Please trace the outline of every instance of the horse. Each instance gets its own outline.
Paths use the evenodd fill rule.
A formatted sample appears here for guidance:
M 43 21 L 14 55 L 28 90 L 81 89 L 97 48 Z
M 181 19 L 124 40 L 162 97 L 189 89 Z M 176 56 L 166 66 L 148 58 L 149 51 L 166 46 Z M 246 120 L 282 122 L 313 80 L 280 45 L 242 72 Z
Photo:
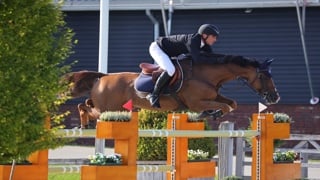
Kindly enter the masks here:
M 79 97 L 89 93 L 90 98 L 83 104 L 78 104 L 81 122 L 81 128 L 85 128 L 89 120 L 93 120 L 98 119 L 100 114 L 105 111 L 122 111 L 127 110 L 122 106 L 131 99 L 135 109 L 145 109 L 163 111 L 169 111 L 186 110 L 196 112 L 209 112 L 212 110 L 219 110 L 219 117 L 227 114 L 237 108 L 237 102 L 220 94 L 219 91 L 223 84 L 229 81 L 240 79 L 244 81 L 251 88 L 264 99 L 267 105 L 279 103 L 280 97 L 272 77 L 270 65 L 274 59 L 268 59 L 262 62 L 255 59 L 241 56 L 213 54 L 206 60 L 201 60 L 195 61 L 188 57 L 182 60 L 176 60 L 177 72 L 180 72 L 178 79 L 178 87 L 172 88 L 166 93 L 160 94 L 160 100 L 161 108 L 152 108 L 146 96 L 142 96 L 153 91 L 149 88 L 147 93 L 137 87 L 138 81 L 149 76 L 149 85 L 153 75 L 147 75 L 151 72 L 135 72 L 103 73 L 92 71 L 85 71 L 71 72 L 68 76 L 67 80 L 72 84 L 70 91 L 72 97 Z M 160 68 L 149 64 L 146 71 L 154 70 Z

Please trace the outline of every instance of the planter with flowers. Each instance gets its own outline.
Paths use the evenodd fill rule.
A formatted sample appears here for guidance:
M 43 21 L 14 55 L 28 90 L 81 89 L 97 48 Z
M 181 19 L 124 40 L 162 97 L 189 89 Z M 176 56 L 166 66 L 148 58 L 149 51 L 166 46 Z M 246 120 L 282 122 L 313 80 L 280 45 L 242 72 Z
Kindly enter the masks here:
M 202 159 L 203 157 L 207 158 L 205 152 L 198 150 L 188 150 L 188 140 L 191 138 L 185 137 L 175 137 L 175 143 L 176 147 L 175 159 L 172 158 L 171 146 L 172 138 L 168 136 L 167 141 L 167 165 L 171 164 L 173 160 L 175 160 L 175 164 L 176 168 L 175 174 L 177 179 L 200 178 L 213 178 L 215 175 L 215 168 L 216 164 L 214 161 L 206 162 L 199 162 L 199 160 L 196 162 L 190 162 L 188 157 L 195 159 Z M 167 129 L 171 130 L 174 127 L 175 130 L 204 130 L 205 125 L 203 121 L 199 121 L 194 118 L 192 118 L 192 114 L 168 114 Z M 171 173 L 167 173 L 167 179 L 170 179 Z
M 253 138 L 253 146 L 252 151 L 257 153 L 257 149 L 260 148 L 260 157 L 257 157 L 256 153 L 253 154 L 253 162 L 256 162 L 256 158 L 260 158 L 260 174 L 261 178 L 277 180 L 290 179 L 295 179 L 300 178 L 301 174 L 301 166 L 300 162 L 294 161 L 297 157 L 295 152 L 283 152 L 285 153 L 278 152 L 274 152 L 276 139 L 279 143 L 279 139 L 285 139 L 290 137 L 290 124 L 292 120 L 287 114 L 283 113 L 276 113 L 274 114 L 270 113 L 265 114 L 253 114 L 253 129 L 257 129 L 260 120 L 262 134 L 257 138 Z M 256 177 L 256 172 L 257 164 L 253 163 L 252 167 L 252 177 Z M 258 141 L 262 142 L 261 143 L 259 148 Z M 283 162 L 284 159 L 287 162 Z
M 112 180 L 135 179 L 137 175 L 136 157 L 138 134 L 138 112 L 124 112 L 105 112 L 101 114 L 99 119 L 97 122 L 96 137 L 102 139 L 114 139 L 114 150 L 116 154 L 112 155 L 106 156 L 102 154 L 97 154 L 90 157 L 91 165 L 83 166 L 81 168 L 81 179 L 83 180 L 114 179 Z M 109 163 L 110 161 L 114 161 L 113 163 Z
M 277 151 L 273 153 L 273 162 L 276 163 L 294 163 L 294 161 L 298 161 L 299 159 L 299 154 L 296 152 L 292 150 L 288 150 L 290 151 L 280 152 L 282 151 Z

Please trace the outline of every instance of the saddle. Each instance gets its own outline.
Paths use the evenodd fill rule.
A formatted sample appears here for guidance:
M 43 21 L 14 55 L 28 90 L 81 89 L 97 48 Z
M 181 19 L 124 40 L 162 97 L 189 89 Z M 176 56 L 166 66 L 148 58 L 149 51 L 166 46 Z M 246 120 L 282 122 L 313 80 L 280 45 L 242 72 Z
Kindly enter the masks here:
M 156 82 L 156 81 L 164 70 L 160 68 L 161 67 L 155 64 L 146 63 L 142 63 L 138 66 L 140 67 L 142 71 L 140 72 L 146 75 L 151 75 L 154 82 Z M 174 63 L 176 71 L 175 72 L 169 83 L 169 85 L 171 85 L 175 83 L 177 81 L 181 79 L 181 74 L 182 74 L 181 70 L 176 63 Z
M 138 95 L 142 98 L 153 92 L 154 86 L 158 78 L 164 70 L 159 67 L 159 66 L 155 64 L 146 63 L 142 63 L 138 66 L 141 68 L 141 72 L 137 79 L 135 80 L 134 85 L 136 91 Z M 183 80 L 183 74 L 182 69 L 178 61 L 174 60 L 173 63 L 176 69 L 175 73 L 171 79 L 168 86 L 167 87 L 163 92 L 163 94 L 170 94 L 170 93 L 179 91 L 181 89 Z

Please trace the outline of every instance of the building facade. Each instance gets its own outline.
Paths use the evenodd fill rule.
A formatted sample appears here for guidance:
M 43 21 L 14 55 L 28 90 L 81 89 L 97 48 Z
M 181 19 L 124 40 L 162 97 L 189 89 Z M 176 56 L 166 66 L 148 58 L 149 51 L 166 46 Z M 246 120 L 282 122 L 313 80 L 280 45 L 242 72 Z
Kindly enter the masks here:
M 311 133 L 316 132 L 315 125 L 319 127 L 320 115 L 319 104 L 310 106 L 309 101 L 311 97 L 310 81 L 302 43 L 296 5 L 293 1 L 267 1 L 249 0 L 245 1 L 229 0 L 211 1 L 207 0 L 197 1 L 187 0 L 173 1 L 173 14 L 168 13 L 170 8 L 169 1 L 163 4 L 159 1 L 122 1 L 110 0 L 109 7 L 108 72 L 139 71 L 138 65 L 142 62 L 153 62 L 148 52 L 149 45 L 154 39 L 156 34 L 165 35 L 162 10 L 164 10 L 167 19 L 171 17 L 171 24 L 170 28 L 171 34 L 186 33 L 194 33 L 201 24 L 210 23 L 217 25 L 220 29 L 221 35 L 213 48 L 214 52 L 224 54 L 242 55 L 259 59 L 271 58 L 275 59 L 272 65 L 272 74 L 281 97 L 279 104 L 270 106 L 267 111 L 276 112 L 283 112 L 292 116 L 295 122 L 292 132 Z M 98 71 L 99 37 L 99 1 L 93 0 L 89 1 L 69 0 L 63 7 L 68 25 L 74 30 L 78 43 L 74 49 L 74 54 L 68 59 L 71 61 L 78 60 L 72 71 L 85 70 Z M 311 78 L 313 95 L 319 98 L 320 94 L 320 20 L 320 1 L 307 1 L 305 8 L 300 4 L 301 22 L 304 27 L 304 36 L 308 59 L 309 73 Z M 235 81 L 227 84 L 221 89 L 221 93 L 236 100 L 240 108 L 222 119 L 239 122 L 237 126 L 242 128 L 248 126 L 248 118 L 253 113 L 257 112 L 257 103 L 262 100 L 248 88 L 239 82 Z M 77 99 L 67 103 L 66 107 L 72 111 L 71 126 L 79 123 L 75 105 L 84 99 Z M 150 16 L 159 23 L 159 30 L 151 20 Z

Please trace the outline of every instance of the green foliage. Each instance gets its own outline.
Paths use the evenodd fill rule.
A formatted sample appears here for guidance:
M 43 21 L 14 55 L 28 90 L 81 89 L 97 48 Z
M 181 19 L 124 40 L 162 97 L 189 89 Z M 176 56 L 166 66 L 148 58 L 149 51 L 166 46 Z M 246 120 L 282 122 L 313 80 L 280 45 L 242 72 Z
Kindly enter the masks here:
M 114 154 L 106 155 L 102 153 L 97 153 L 94 155 L 89 156 L 90 164 L 91 165 L 121 165 L 122 163 L 122 158 L 120 154 Z
M 139 160 L 166 160 L 167 156 L 167 138 L 145 137 L 140 137 L 138 145 L 138 151 L 137 155 Z M 139 113 L 139 129 L 166 129 L 167 120 L 167 116 L 169 112 L 161 112 L 145 110 L 141 110 Z M 189 146 L 188 148 L 192 150 L 196 150 L 200 149 L 201 150 L 209 153 L 209 157 L 211 157 L 217 152 L 213 143 L 213 138 L 196 138 L 194 139 L 189 139 Z M 206 123 L 205 129 L 210 129 Z
M 166 156 L 167 152 L 167 138 L 151 137 L 140 137 L 139 139 L 138 146 L 138 150 L 137 155 L 139 160 L 164 160 L 168 157 Z M 168 112 L 161 112 L 145 110 L 141 110 L 139 113 L 139 129 L 166 129 L 167 116 Z
M 199 149 L 195 150 L 190 149 L 189 151 L 188 149 L 188 160 L 198 160 L 209 159 L 210 157 L 209 158 L 209 153 Z
M 0 94 L 1 99 L 0 104 L 0 162 L 9 162 L 13 159 L 21 159 L 25 158 L 33 152 L 38 150 L 57 147 L 63 143 L 54 133 L 67 113 L 59 113 L 58 108 L 60 104 L 65 102 L 68 97 L 62 92 L 66 92 L 67 84 L 61 82 L 60 77 L 64 74 L 70 71 L 70 65 L 65 65 L 65 59 L 71 54 L 73 31 L 66 27 L 61 10 L 49 0 L 26 0 L 22 1 L 2 0 L 0 3 Z M 56 126 L 51 129 L 45 128 L 46 117 L 51 117 L 51 123 Z
M 243 178 L 242 177 L 234 176 L 227 176 L 229 177 L 224 177 L 223 180 L 242 180 Z
M 274 153 L 273 154 L 273 161 L 276 162 L 292 162 L 296 160 L 298 160 L 299 156 L 299 154 L 292 150 L 288 151 L 286 151 L 284 152 L 278 151 Z
M 292 122 L 292 118 L 287 114 L 283 113 L 274 113 L 274 122 L 277 123 L 290 123 Z

